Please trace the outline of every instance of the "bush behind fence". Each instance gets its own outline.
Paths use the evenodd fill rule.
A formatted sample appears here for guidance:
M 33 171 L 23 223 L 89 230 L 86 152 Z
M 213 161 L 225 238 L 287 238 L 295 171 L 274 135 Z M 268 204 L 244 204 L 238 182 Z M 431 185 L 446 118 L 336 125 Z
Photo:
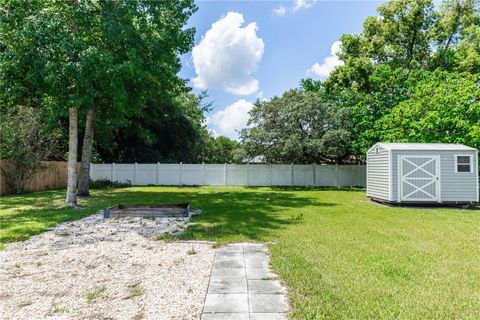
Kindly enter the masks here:
M 250 186 L 331 186 L 346 187 L 355 186 L 364 187 L 366 183 L 366 165 L 294 165 L 236 164 L 151 164 L 113 164 L 92 164 L 90 174 L 91 180 L 105 180 L 117 182 L 129 182 L 134 185 L 167 185 L 178 186 L 183 185 L 187 186 L 208 185 L 214 186 L 219 185 L 233 186 L 237 185 Z

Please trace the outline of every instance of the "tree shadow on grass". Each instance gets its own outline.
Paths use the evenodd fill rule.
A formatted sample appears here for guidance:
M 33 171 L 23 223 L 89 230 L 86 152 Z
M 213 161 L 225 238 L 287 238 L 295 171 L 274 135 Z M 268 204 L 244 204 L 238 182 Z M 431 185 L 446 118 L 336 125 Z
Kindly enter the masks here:
M 268 187 L 273 191 L 289 191 L 312 192 L 329 191 L 344 192 L 365 192 L 365 188 L 359 187 L 332 187 L 326 186 L 320 187 L 314 186 L 310 187 L 294 186 L 271 186 L 273 187 Z M 251 188 L 257 188 L 255 187 L 248 187 Z
M 232 191 L 202 192 L 191 191 L 180 192 L 142 193 L 142 198 L 156 200 L 153 202 L 189 202 L 192 209 L 201 208 L 203 213 L 194 219 L 195 224 L 191 226 L 180 236 L 184 239 L 194 239 L 215 240 L 220 242 L 243 241 L 257 241 L 266 239 L 274 232 L 291 224 L 302 223 L 303 216 L 294 214 L 286 209 L 299 208 L 307 206 L 332 206 L 336 204 L 323 202 L 307 197 L 303 197 L 291 192 L 258 192 L 248 188 L 241 191 Z
M 302 223 L 303 216 L 292 213 L 292 209 L 308 206 L 333 206 L 337 204 L 324 202 L 292 191 L 296 189 L 275 189 L 245 188 L 240 190 L 236 189 L 208 188 L 176 188 L 171 191 L 165 187 L 157 190 L 137 188 L 134 189 L 121 189 L 101 190 L 94 193 L 92 197 L 81 202 L 83 209 L 79 210 L 61 207 L 64 195 L 64 189 L 21 196 L 13 196 L 2 199 L 1 204 L 2 209 L 26 207 L 5 216 L 0 216 L 0 228 L 5 231 L 0 233 L 0 243 L 24 239 L 44 231 L 48 228 L 62 222 L 87 216 L 107 207 L 119 204 L 146 204 L 174 202 L 190 202 L 192 209 L 201 208 L 203 213 L 194 219 L 195 224 L 191 226 L 182 234 L 180 238 L 189 239 L 215 240 L 220 242 L 241 241 L 254 241 L 265 240 L 277 230 L 292 224 Z

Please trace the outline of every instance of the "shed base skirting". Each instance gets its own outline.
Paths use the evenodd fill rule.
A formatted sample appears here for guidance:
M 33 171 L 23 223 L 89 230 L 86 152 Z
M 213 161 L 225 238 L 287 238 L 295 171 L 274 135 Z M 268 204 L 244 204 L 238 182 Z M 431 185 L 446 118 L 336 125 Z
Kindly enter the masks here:
M 404 201 L 400 202 L 377 198 L 369 196 L 370 200 L 379 203 L 387 205 L 396 206 L 422 207 L 458 207 L 471 206 L 475 206 L 480 204 L 480 202 L 476 201 L 444 201 L 440 202 L 432 201 L 433 202 L 426 201 L 422 202 L 408 201 Z

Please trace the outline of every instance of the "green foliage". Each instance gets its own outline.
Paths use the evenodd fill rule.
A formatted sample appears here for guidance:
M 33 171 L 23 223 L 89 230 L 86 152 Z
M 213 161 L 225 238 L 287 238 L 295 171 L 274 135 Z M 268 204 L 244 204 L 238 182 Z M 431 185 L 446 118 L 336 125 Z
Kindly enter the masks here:
M 348 156 L 350 151 L 351 138 L 351 134 L 348 130 L 344 129 L 334 129 L 326 131 L 321 140 L 322 144 L 322 151 L 328 158 L 336 160 L 337 162 L 341 161 L 344 157 Z
M 339 160 L 348 155 L 350 142 L 349 125 L 349 113 L 347 109 L 340 109 L 332 102 L 326 99 L 322 91 L 308 91 L 293 89 L 286 92 L 281 97 L 275 97 L 268 101 L 257 101 L 251 112 L 249 123 L 252 127 L 242 131 L 241 136 L 243 145 L 247 154 L 251 158 L 262 155 L 267 163 L 318 163 L 326 161 Z
M 61 306 L 57 304 L 53 304 L 52 307 L 52 313 L 64 313 L 68 310 L 66 308 Z
M 105 189 L 124 188 L 129 187 L 131 186 L 131 182 L 125 182 L 111 181 L 107 179 L 101 179 L 94 181 L 90 181 L 89 186 L 93 189 Z
M 480 79 L 478 75 L 452 73 L 437 71 L 435 72 L 423 72 L 420 80 L 415 87 L 409 98 L 401 102 L 392 109 L 390 113 L 379 120 L 379 128 L 382 135 L 382 140 L 393 141 L 428 142 L 461 143 L 480 149 L 480 89 L 478 85 Z
M 127 295 L 125 298 L 125 299 L 129 299 L 141 296 L 145 293 L 145 291 L 141 286 L 141 282 L 137 282 L 127 285 L 126 292 L 127 290 Z
M 100 158 L 106 162 L 140 162 L 196 162 L 200 156 L 203 142 L 210 138 L 209 134 L 204 124 L 205 117 L 204 112 L 209 105 L 204 102 L 204 96 L 187 93 L 172 99 L 157 100 L 148 104 L 141 113 L 127 117 L 121 123 L 111 122 L 97 126 L 97 138 L 95 148 Z
M 85 293 L 85 299 L 88 304 L 92 303 L 96 300 L 104 296 L 106 291 L 105 287 L 95 291 Z
M 56 155 L 59 140 L 61 136 L 57 130 L 48 130 L 43 123 L 42 119 L 36 110 L 32 108 L 21 106 L 15 106 L 0 114 L 1 119 L 0 126 L 0 159 L 4 159 L 8 160 L 9 166 L 2 169 L 1 175 L 5 178 L 10 187 L 17 193 L 21 193 L 25 191 L 25 186 L 28 179 L 38 172 L 47 168 L 42 164 L 42 160 L 47 160 L 48 156 Z
M 440 142 L 464 143 L 471 146 L 478 146 L 476 104 L 478 97 L 478 87 L 474 87 L 479 72 L 480 50 L 480 3 L 476 0 L 446 0 L 438 7 L 434 7 L 431 0 L 391 0 L 379 7 L 378 16 L 365 19 L 363 33 L 342 36 L 340 58 L 345 64 L 337 67 L 323 85 L 327 96 L 340 106 L 351 110 L 352 118 L 352 153 L 363 154 L 372 145 L 381 140 L 393 141 Z M 444 88 L 436 93 L 435 87 Z M 461 99 L 461 95 L 474 100 Z M 471 120 L 465 118 L 471 115 Z
M 169 243 L 179 240 L 178 235 L 169 233 L 163 233 L 159 235 L 155 238 L 155 239 L 159 241 L 163 241 Z
M 303 91 L 310 92 L 318 92 L 322 90 L 323 89 L 323 85 L 321 81 L 319 80 L 314 80 L 310 78 L 306 78 L 301 80 L 300 85 Z
M 453 70 L 459 72 L 469 72 L 473 74 L 480 72 L 480 2 L 477 0 L 446 0 L 442 2 L 439 10 L 436 15 L 437 19 L 434 28 L 434 38 L 436 51 L 433 54 L 431 66 L 434 68 L 440 68 L 444 70 Z
M 342 35 L 339 57 L 345 64 L 337 68 L 326 82 L 326 87 L 331 90 L 346 88 L 351 86 L 361 91 L 366 91 L 370 89 L 368 78 L 376 65 L 387 65 L 393 69 L 401 68 L 434 70 L 438 68 L 448 71 L 467 71 L 472 73 L 479 72 L 477 63 L 480 58 L 480 44 L 477 37 L 480 29 L 479 4 L 478 0 L 445 0 L 437 11 L 431 0 L 392 0 L 378 7 L 378 16 L 369 17 L 365 20 L 362 34 Z
M 415 87 L 415 77 L 411 77 L 411 72 L 406 69 L 399 68 L 393 69 L 387 65 L 377 65 L 367 79 L 370 89 L 367 91 L 357 90 L 350 88 L 334 94 L 339 99 L 339 106 L 347 108 L 351 108 L 351 113 L 353 125 L 351 131 L 354 138 L 352 145 L 352 149 L 355 154 L 362 154 L 375 143 L 382 139 L 382 133 L 378 127 L 378 120 L 389 113 L 397 104 L 409 97 L 411 89 Z
M 239 157 L 238 153 L 241 152 L 241 147 L 239 143 L 224 136 L 220 136 L 218 137 L 213 137 L 204 142 L 203 149 L 203 153 L 201 157 L 202 161 L 206 163 L 237 163 L 242 161 L 243 157 Z
M 474 147 L 479 147 L 478 138 L 478 102 L 480 98 L 478 84 L 478 76 L 467 73 L 446 72 L 446 71 L 409 70 L 398 68 L 393 70 L 388 66 L 379 64 L 369 78 L 372 89 L 370 93 L 348 91 L 350 101 L 354 106 L 352 110 L 352 132 L 355 138 L 352 148 L 357 153 L 362 153 L 377 141 L 404 142 L 437 142 L 462 143 Z M 345 98 L 344 103 L 348 105 Z
M 185 85 L 185 81 L 176 75 L 181 69 L 180 56 L 192 48 L 195 29 L 186 27 L 188 19 L 197 9 L 193 0 L 155 1 L 140 0 L 124 1 L 79 1 L 75 6 L 69 1 L 36 1 L 0 0 L 1 15 L 0 28 L 0 107 L 4 109 L 19 104 L 42 109 L 47 123 L 56 124 L 60 118 L 65 126 L 68 107 L 79 108 L 79 119 L 84 119 L 87 111 L 94 107 L 98 110 L 95 122 L 100 132 L 96 137 L 102 136 L 97 154 L 108 154 L 108 143 L 114 138 L 111 154 L 122 148 L 119 159 L 127 159 L 129 153 L 146 146 L 159 145 L 158 139 L 164 132 L 151 133 L 156 122 L 164 122 L 163 130 L 168 131 L 164 143 L 171 136 L 180 136 L 184 131 L 187 137 L 180 141 L 191 141 L 191 131 L 199 131 L 203 115 L 181 107 L 189 102 L 175 101 L 179 99 L 186 99 L 184 93 L 189 90 Z M 122 137 L 122 130 L 133 130 L 133 136 Z M 172 142 L 165 157 L 172 157 L 168 153 L 178 144 L 178 140 Z M 172 120 L 167 117 L 173 117 L 174 128 L 169 130 L 166 124 Z M 125 141 L 132 142 L 123 149 L 121 143 Z M 134 160 L 143 156 L 135 154 L 129 160 Z M 195 120 L 196 128 L 190 128 Z M 190 127 L 183 131 L 183 127 Z
M 205 112 L 210 109 L 211 103 L 207 101 L 207 95 L 203 93 L 198 95 L 191 93 L 184 93 L 163 102 L 159 100 L 151 104 L 140 114 L 128 117 L 120 125 L 110 126 L 102 126 L 97 128 L 98 136 L 95 147 L 99 158 L 106 162 L 126 163 L 139 162 L 183 162 L 227 163 L 238 162 L 236 155 L 240 147 L 239 143 L 233 141 L 226 137 L 213 137 L 205 125 Z
M 242 141 L 248 156 L 264 155 L 268 162 L 298 162 L 303 163 L 345 160 L 349 154 L 362 155 L 377 141 L 432 142 L 462 143 L 479 148 L 479 118 L 478 114 L 480 59 L 480 2 L 476 0 L 444 0 L 438 7 L 430 0 L 391 0 L 378 7 L 378 15 L 366 18 L 362 33 L 342 35 L 341 40 L 341 51 L 337 54 L 344 64 L 337 67 L 324 82 L 307 79 L 301 80 L 301 89 L 287 91 L 280 97 L 257 103 L 252 112 L 251 127 L 242 133 Z
M 194 29 L 184 27 L 196 7 L 192 1 L 161 1 L 157 2 L 137 0 L 123 2 L 107 1 L 80 1 L 74 6 L 68 1 L 3 1 L 2 6 L 6 12 L 1 21 L 3 50 L 0 55 L 2 66 L 2 88 L 6 88 L 5 100 L 26 100 L 36 96 L 31 93 L 39 93 L 41 107 L 56 106 L 64 110 L 68 107 L 86 108 L 99 107 L 104 117 L 122 118 L 125 112 L 130 113 L 142 107 L 150 100 L 157 98 L 159 93 L 173 92 L 183 86 L 183 81 L 175 75 L 180 69 L 179 55 L 189 51 L 193 43 Z

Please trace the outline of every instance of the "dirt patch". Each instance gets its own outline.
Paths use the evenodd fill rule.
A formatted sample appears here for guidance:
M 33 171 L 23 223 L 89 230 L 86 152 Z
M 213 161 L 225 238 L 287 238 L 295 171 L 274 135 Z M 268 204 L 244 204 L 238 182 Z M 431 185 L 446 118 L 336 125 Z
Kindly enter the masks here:
M 215 251 L 209 242 L 166 242 L 154 240 L 159 234 L 180 232 L 188 223 L 188 219 L 170 218 L 151 219 L 133 218 L 109 219 L 104 220 L 100 213 L 84 219 L 60 225 L 51 230 L 26 241 L 8 244 L 5 250 L 0 251 L 0 319 L 170 319 L 198 319 L 201 313 Z

